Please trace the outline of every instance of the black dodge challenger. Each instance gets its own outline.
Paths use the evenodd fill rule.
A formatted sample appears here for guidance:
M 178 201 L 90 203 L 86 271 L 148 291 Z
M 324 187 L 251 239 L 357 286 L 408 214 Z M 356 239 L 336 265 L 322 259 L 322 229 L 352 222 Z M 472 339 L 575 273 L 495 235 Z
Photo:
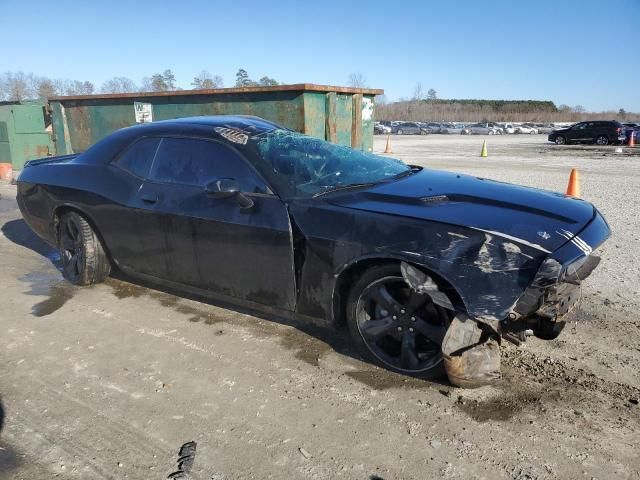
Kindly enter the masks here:
M 60 156 L 28 162 L 18 180 L 18 201 L 25 220 L 38 235 L 60 250 L 63 275 L 71 282 L 82 286 L 103 281 L 113 268 L 143 280 L 247 307 L 316 322 L 346 322 L 356 346 L 365 357 L 391 370 L 431 379 L 445 371 L 455 385 L 473 387 L 500 379 L 500 339 L 519 343 L 528 335 L 555 339 L 579 298 L 580 285 L 600 261 L 592 252 L 611 235 L 607 223 L 592 204 L 565 195 L 442 171 L 430 170 L 305 136 L 256 117 L 220 116 L 186 118 L 140 125 L 115 132 L 81 154 Z

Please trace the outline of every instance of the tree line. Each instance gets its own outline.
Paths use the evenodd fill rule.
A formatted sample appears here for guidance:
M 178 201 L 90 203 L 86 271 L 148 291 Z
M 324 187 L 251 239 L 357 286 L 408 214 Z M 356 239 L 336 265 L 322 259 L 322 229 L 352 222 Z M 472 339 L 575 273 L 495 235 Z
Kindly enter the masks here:
M 492 121 L 509 122 L 573 122 L 589 120 L 608 119 L 623 121 L 640 121 L 640 113 L 630 113 L 621 108 L 617 111 L 589 112 L 581 105 L 571 106 L 564 104 L 557 106 L 551 101 L 527 100 L 444 99 L 438 98 L 437 90 L 430 88 L 425 92 L 422 85 L 419 81 L 415 86 L 411 98 L 401 98 L 395 102 L 388 102 L 384 95 L 376 97 L 376 120 L 389 120 L 433 122 L 488 122 Z M 367 78 L 360 72 L 355 72 L 350 74 L 347 80 L 349 86 L 363 88 L 368 87 Z
M 587 120 L 606 119 L 625 121 L 640 121 L 640 114 L 627 112 L 623 108 L 617 111 L 595 112 L 589 112 L 581 105 L 573 106 L 564 105 L 556 106 L 553 101 L 519 100 L 514 101 L 504 100 L 453 99 L 440 99 L 435 98 L 420 100 L 402 100 L 397 102 L 387 103 L 383 100 L 376 105 L 376 120 L 430 121 L 487 122 L 491 121 L 512 122 L 574 122 Z
M 0 101 L 11 101 L 44 100 L 54 96 L 89 95 L 96 93 L 105 93 L 109 94 L 122 93 L 171 91 L 184 90 L 177 85 L 175 73 L 170 68 L 143 78 L 139 84 L 126 76 L 117 76 L 107 80 L 98 89 L 92 81 L 84 80 L 56 79 L 20 71 L 16 72 L 9 71 L 0 75 Z M 190 84 L 192 90 L 200 90 L 224 88 L 224 81 L 222 76 L 203 70 L 194 76 Z M 272 86 L 279 85 L 278 81 L 268 76 L 264 76 L 257 80 L 253 80 L 245 69 L 240 68 L 236 74 L 235 87 L 264 86 Z

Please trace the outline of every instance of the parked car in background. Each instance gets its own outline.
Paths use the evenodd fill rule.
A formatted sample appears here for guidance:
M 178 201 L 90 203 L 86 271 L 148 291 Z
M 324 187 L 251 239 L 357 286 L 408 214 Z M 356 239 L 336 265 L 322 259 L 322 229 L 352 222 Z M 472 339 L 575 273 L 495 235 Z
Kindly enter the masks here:
M 502 129 L 504 134 L 514 134 L 515 132 L 515 128 L 513 124 L 511 123 L 506 123 L 500 125 Z
M 588 121 L 577 123 L 567 128 L 554 130 L 548 135 L 548 140 L 557 144 L 562 145 L 572 143 L 594 143 L 600 145 L 615 144 L 625 141 L 625 134 L 624 129 L 621 123 L 617 121 Z
M 392 133 L 400 135 L 425 135 L 430 133 L 428 129 L 422 126 L 416 122 L 404 122 L 392 127 Z
M 442 124 L 440 131 L 441 134 L 461 134 L 463 129 L 464 129 L 464 125 L 462 124 L 444 123 L 446 124 Z
M 623 131 L 624 139 L 622 142 L 625 145 L 630 145 L 630 141 L 633 134 L 634 144 L 637 145 L 640 143 L 640 124 L 636 123 L 624 123 L 623 125 L 624 133 Z
M 376 123 L 375 125 L 374 123 L 374 134 L 390 134 L 392 129 L 388 126 L 380 123 Z
M 531 124 L 523 124 L 516 127 L 515 128 L 515 133 L 518 134 L 538 134 L 538 130 Z
M 443 124 L 438 123 L 434 122 L 431 122 L 424 124 L 424 127 L 428 129 L 430 133 L 434 134 L 443 133 L 442 130 L 444 128 Z
M 490 122 L 486 123 L 478 123 L 467 126 L 464 130 L 465 130 L 466 134 L 473 134 L 496 135 L 501 135 L 503 132 L 501 127 L 494 123 Z
M 537 129 L 538 134 L 549 134 L 554 128 L 552 124 L 536 123 L 532 125 Z

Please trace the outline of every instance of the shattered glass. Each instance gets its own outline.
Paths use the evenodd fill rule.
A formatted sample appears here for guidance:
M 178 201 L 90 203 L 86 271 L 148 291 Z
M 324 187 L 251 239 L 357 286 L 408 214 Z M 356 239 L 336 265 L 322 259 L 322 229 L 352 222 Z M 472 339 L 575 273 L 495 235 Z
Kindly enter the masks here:
M 373 154 L 334 144 L 298 133 L 284 130 L 275 130 L 256 138 L 258 151 L 273 171 L 271 176 L 275 176 L 281 188 L 285 188 L 290 197 L 310 197 L 334 190 L 352 186 L 369 185 L 395 179 L 411 173 L 412 168 L 398 160 Z

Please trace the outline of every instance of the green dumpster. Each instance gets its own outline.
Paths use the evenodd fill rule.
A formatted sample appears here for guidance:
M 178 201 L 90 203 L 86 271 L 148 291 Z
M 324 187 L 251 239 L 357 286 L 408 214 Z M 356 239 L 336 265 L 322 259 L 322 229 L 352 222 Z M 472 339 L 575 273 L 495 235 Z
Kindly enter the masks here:
M 49 117 L 46 105 L 41 102 L 0 102 L 0 163 L 11 163 L 14 170 L 20 170 L 26 161 L 47 156 L 53 153 L 53 147 Z
M 79 153 L 117 129 L 143 122 L 193 116 L 237 114 L 258 116 L 275 122 L 291 129 L 336 143 L 370 151 L 373 143 L 373 132 L 375 96 L 383 94 L 383 90 L 326 86 L 307 84 L 297 84 L 266 87 L 253 87 L 198 90 L 56 97 L 50 99 L 56 154 Z

